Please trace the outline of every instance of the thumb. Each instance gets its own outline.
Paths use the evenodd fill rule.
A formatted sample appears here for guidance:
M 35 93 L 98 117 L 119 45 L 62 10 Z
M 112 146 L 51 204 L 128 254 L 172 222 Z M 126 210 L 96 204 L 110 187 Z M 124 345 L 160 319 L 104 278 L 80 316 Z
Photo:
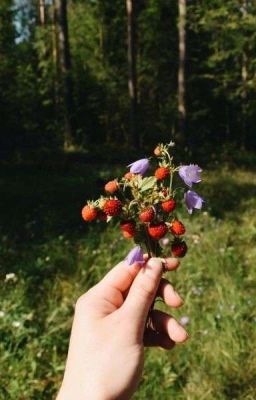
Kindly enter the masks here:
M 158 258 L 151 258 L 140 270 L 138 274 L 135 278 L 131 286 L 128 294 L 124 303 L 122 307 L 124 312 L 126 313 L 127 319 L 131 319 L 135 325 L 135 329 L 143 330 L 146 322 L 147 316 L 157 291 L 159 285 L 163 270 L 163 266 L 161 260 Z

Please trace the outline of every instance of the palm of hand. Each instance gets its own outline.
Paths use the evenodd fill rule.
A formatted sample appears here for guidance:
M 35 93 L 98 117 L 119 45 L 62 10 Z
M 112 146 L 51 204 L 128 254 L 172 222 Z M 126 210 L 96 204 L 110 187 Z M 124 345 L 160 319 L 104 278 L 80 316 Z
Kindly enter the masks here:
M 146 328 L 148 313 L 157 292 L 169 306 L 178 307 L 183 303 L 168 281 L 161 279 L 162 267 L 160 260 L 151 259 L 144 268 L 138 265 L 127 266 L 123 261 L 106 275 L 104 279 L 78 300 L 72 331 L 68 360 L 63 386 L 70 387 L 75 380 L 79 393 L 71 398 L 78 400 L 87 398 L 97 400 L 118 399 L 122 400 L 129 399 L 134 392 L 138 384 L 142 373 L 144 361 L 144 344 L 151 346 L 159 346 L 170 349 L 174 346 L 174 342 L 180 342 L 186 339 L 187 335 L 183 328 L 169 315 L 157 310 L 151 312 L 152 325 Z M 172 259 L 168 261 L 166 265 L 169 270 L 177 268 L 178 262 Z M 68 389 L 62 390 L 68 393 Z

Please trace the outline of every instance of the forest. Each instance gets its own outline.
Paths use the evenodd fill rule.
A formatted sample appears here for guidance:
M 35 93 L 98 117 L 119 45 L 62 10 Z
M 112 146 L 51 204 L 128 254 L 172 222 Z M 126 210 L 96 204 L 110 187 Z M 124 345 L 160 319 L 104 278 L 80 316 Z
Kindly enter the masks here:
M 256 272 L 256 174 L 256 0 L 0 0 L 0 298 L 0 400 L 55 400 L 62 381 L 75 305 L 79 297 L 99 281 L 115 265 L 124 259 L 133 246 L 132 241 L 124 238 L 116 219 L 107 224 L 99 219 L 90 223 L 83 221 L 81 211 L 87 202 L 101 196 L 107 182 L 124 177 L 128 164 L 146 157 L 151 161 L 158 143 L 176 143 L 171 149 L 176 166 L 195 164 L 193 168 L 202 171 L 200 187 L 201 205 L 190 215 L 184 207 L 175 209 L 176 216 L 186 227 L 185 239 L 188 250 L 178 269 L 165 275 L 184 300 L 182 308 L 170 310 L 174 316 L 188 331 L 190 338 L 185 344 L 177 344 L 171 352 L 156 348 L 145 349 L 145 369 L 134 400 L 255 400 L 256 386 L 256 299 L 255 294 Z M 162 301 L 156 300 L 156 307 L 163 311 L 170 312 Z M 171 245 L 165 249 L 171 254 Z
M 2 0 L 0 7 L 0 77 L 1 153 L 4 158 L 16 154 L 27 154 L 41 149 L 53 151 L 63 149 L 85 153 L 101 144 L 114 150 L 122 143 L 123 149 L 138 149 L 159 141 L 168 141 L 170 137 L 199 156 L 208 153 L 217 153 L 228 146 L 232 154 L 235 150 L 255 150 L 254 127 L 256 118 L 255 73 L 256 64 L 255 39 L 256 5 L 254 1 L 216 0 L 187 1 L 155 0 L 114 0 L 110 1 L 100 0 L 74 1 L 60 0 Z

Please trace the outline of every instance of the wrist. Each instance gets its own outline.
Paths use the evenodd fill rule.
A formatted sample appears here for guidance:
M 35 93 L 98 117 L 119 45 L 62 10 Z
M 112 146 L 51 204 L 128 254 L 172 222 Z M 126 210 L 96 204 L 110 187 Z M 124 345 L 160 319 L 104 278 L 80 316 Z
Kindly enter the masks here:
M 95 388 L 95 385 L 94 387 L 87 390 L 80 390 L 76 387 L 72 388 L 68 388 L 63 385 L 60 390 L 57 396 L 56 400 L 116 400 L 113 398 L 107 397 L 104 393 L 100 391 L 100 388 Z

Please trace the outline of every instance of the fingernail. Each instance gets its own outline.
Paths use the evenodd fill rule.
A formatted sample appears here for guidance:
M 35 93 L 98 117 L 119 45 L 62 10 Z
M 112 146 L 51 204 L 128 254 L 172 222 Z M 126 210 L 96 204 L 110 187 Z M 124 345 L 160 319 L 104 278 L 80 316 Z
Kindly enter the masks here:
M 154 276 L 159 275 L 160 271 L 161 273 L 163 268 L 162 262 L 160 258 L 150 258 L 146 264 L 145 267 L 145 273 L 150 276 Z
M 182 297 L 175 291 L 174 290 L 174 294 L 178 302 L 179 302 L 180 306 L 184 304 L 184 301 Z
M 170 288 L 170 289 L 172 292 L 172 293 L 175 297 L 177 302 L 177 306 L 182 306 L 184 304 L 184 300 L 183 299 L 179 294 L 180 293 L 176 292 L 174 288 Z
M 169 257 L 165 259 L 165 264 L 169 266 L 169 269 L 171 266 L 174 270 L 175 269 L 180 265 L 180 260 L 176 259 L 178 258 L 171 257 Z
M 174 261 L 178 263 L 180 263 L 180 260 L 178 258 L 172 257 L 168 257 L 164 259 L 167 261 Z
M 168 326 L 169 324 L 168 330 L 170 337 L 173 340 L 177 343 L 181 343 L 187 341 L 189 337 L 189 336 L 186 330 L 173 318 L 172 317 L 169 321 Z

